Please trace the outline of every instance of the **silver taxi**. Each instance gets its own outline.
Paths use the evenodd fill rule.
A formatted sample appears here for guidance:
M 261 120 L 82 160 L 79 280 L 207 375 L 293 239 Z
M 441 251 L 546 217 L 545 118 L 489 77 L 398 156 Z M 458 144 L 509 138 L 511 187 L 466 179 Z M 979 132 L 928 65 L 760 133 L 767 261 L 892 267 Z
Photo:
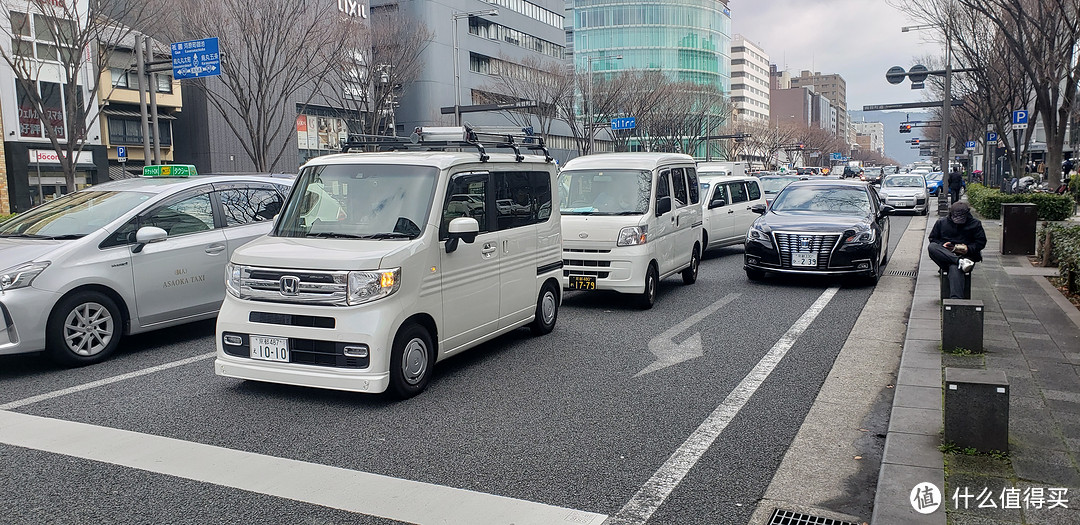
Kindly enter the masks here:
M 0 223 L 0 327 L 0 355 L 43 351 L 59 363 L 76 367 L 105 360 L 116 349 L 122 336 L 214 317 L 223 301 L 225 267 L 234 249 L 269 231 L 293 180 L 282 176 L 225 176 L 145 177 L 109 182 L 62 196 Z

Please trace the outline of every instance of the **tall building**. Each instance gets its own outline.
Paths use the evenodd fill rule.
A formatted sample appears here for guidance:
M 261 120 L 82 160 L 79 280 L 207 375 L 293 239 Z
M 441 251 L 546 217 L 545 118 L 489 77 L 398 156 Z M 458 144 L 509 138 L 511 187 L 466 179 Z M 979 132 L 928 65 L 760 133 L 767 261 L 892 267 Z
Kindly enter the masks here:
M 849 120 L 847 109 L 846 82 L 840 74 L 824 74 L 803 70 L 799 77 L 791 77 L 791 87 L 812 87 L 815 92 L 828 99 L 837 109 L 837 118 L 836 127 L 832 128 L 838 135 L 846 137 L 850 140 L 846 132 Z
M 761 47 L 739 35 L 735 35 L 732 41 L 731 50 L 731 100 L 736 109 L 737 119 L 748 122 L 770 122 L 770 70 L 769 57 Z
M 783 89 L 772 89 L 770 93 L 770 121 L 772 125 L 793 125 L 801 127 L 808 127 L 812 125 L 815 106 L 815 93 L 812 88 L 803 87 Z
M 885 154 L 885 135 L 884 124 L 881 122 L 856 122 L 854 125 L 858 146 L 865 151 L 874 151 L 883 155 Z
M 591 57 L 594 74 L 620 69 L 660 70 L 671 79 L 716 87 L 721 92 L 730 94 L 731 72 L 731 19 L 726 0 L 644 0 L 630 4 L 624 0 L 573 0 L 573 41 L 575 70 L 586 71 Z M 602 56 L 621 56 L 621 60 L 596 60 Z

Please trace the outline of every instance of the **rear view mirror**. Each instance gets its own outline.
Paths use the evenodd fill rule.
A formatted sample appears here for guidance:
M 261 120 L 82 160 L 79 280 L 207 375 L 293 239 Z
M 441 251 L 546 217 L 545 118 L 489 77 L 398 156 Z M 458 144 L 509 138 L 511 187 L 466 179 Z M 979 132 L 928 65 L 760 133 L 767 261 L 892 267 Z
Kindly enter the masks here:
M 722 196 L 711 201 L 709 207 L 711 209 L 728 205 L 726 201 Z
M 750 210 L 754 213 L 759 214 L 763 214 L 767 211 L 767 206 L 764 204 L 756 204 L 751 206 Z
M 662 197 L 657 200 L 656 205 L 656 211 L 655 213 L 657 217 L 661 216 L 671 211 L 672 207 L 672 201 L 671 197 Z
M 479 231 L 479 226 L 478 222 L 475 218 L 467 217 L 458 217 L 451 220 L 448 226 L 448 237 L 446 241 L 445 249 L 447 253 L 451 253 L 456 250 L 459 240 L 469 243 L 473 243 Z
M 151 226 L 144 226 L 137 231 L 135 236 L 136 242 L 136 246 L 133 248 L 132 253 L 140 253 L 146 244 L 164 241 L 168 236 L 167 232 L 162 228 Z

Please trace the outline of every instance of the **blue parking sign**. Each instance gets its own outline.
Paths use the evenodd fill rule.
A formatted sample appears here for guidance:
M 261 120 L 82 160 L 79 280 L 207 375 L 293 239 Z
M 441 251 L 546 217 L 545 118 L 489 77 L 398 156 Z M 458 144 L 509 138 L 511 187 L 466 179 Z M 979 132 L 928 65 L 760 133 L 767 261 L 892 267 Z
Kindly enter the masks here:
M 126 146 L 117 146 L 117 158 L 119 162 L 126 162 L 127 158 Z
M 998 134 L 993 132 L 988 132 L 986 138 L 986 142 L 991 145 L 996 144 L 998 141 Z

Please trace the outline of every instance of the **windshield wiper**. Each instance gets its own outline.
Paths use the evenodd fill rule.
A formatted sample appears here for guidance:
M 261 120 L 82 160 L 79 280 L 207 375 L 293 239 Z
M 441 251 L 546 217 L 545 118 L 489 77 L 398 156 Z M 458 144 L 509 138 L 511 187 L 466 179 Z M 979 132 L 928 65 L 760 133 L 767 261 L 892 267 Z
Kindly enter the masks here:
M 41 236 L 41 238 L 52 240 L 66 240 L 77 239 L 81 238 L 85 236 L 85 234 L 62 234 L 64 235 L 48 236 Z
M 21 238 L 44 239 L 53 239 L 54 237 L 47 236 L 43 235 L 34 234 L 16 233 L 11 234 L 0 234 L 0 237 L 5 238 Z
M 358 239 L 369 238 L 366 236 L 346 233 L 332 232 L 320 232 L 315 234 L 310 233 L 306 235 L 306 237 L 325 238 L 341 238 Z
M 611 215 L 620 216 L 642 215 L 645 212 L 631 211 L 624 211 L 620 212 L 616 212 Z
M 410 239 L 413 238 L 413 235 L 397 232 L 384 232 L 364 236 L 360 236 L 360 238 L 371 239 L 391 239 L 406 238 Z

